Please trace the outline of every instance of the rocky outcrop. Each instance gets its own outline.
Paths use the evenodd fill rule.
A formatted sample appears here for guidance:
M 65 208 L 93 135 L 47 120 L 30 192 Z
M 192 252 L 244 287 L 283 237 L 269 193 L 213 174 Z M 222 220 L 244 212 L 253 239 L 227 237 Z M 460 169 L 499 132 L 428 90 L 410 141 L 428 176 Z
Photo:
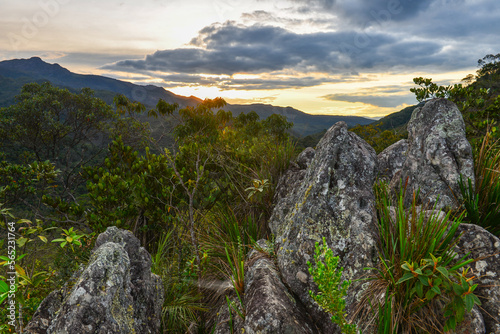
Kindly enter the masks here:
M 355 134 L 347 131 L 347 124 L 340 122 L 330 128 L 318 144 L 315 152 L 309 163 L 302 164 L 287 173 L 280 183 L 277 191 L 276 204 L 269 225 L 275 236 L 277 261 L 284 283 L 298 299 L 302 302 L 322 333 L 337 333 L 337 327 L 331 323 L 329 315 L 320 310 L 309 295 L 308 290 L 315 290 L 316 286 L 308 272 L 307 261 L 313 261 L 315 242 L 320 242 L 325 237 L 329 247 L 340 257 L 345 279 L 357 279 L 366 274 L 363 268 L 373 266 L 376 257 L 375 234 L 376 230 L 374 200 L 372 188 L 377 172 L 376 153 L 370 146 Z M 361 289 L 361 283 L 354 282 L 346 301 L 348 311 L 352 308 Z
M 429 101 L 422 107 L 415 109 L 408 124 L 408 149 L 406 159 L 400 172 L 396 173 L 391 182 L 391 187 L 397 195 L 400 183 L 407 184 L 406 206 L 411 205 L 412 193 L 420 190 L 420 199 L 431 207 L 437 202 L 437 208 L 457 208 L 460 191 L 458 183 L 460 176 L 474 180 L 472 149 L 465 135 L 465 125 L 460 112 L 454 103 L 445 99 L 434 99 Z
M 158 333 L 160 329 L 160 320 L 163 301 L 163 286 L 160 278 L 156 275 L 151 273 L 151 257 L 144 248 L 140 247 L 140 242 L 131 232 L 122 230 L 115 227 L 110 227 L 98 237 L 96 244 L 88 264 L 73 277 L 71 284 L 65 286 L 62 290 L 52 292 L 42 303 L 26 329 L 26 333 L 71 333 Z
M 481 309 L 485 324 L 487 334 L 500 334 L 500 239 L 479 226 L 468 224 L 461 224 L 456 233 L 463 233 L 461 238 L 457 247 L 459 256 L 462 257 L 470 252 L 469 258 L 477 260 L 470 264 L 472 270 L 475 277 L 474 282 L 478 284 L 475 294 L 479 297 L 482 304 Z
M 402 139 L 388 147 L 377 156 L 378 166 L 379 171 L 378 178 L 383 180 L 390 181 L 394 176 L 397 172 L 401 170 L 406 159 L 406 155 L 408 150 L 408 142 L 406 139 Z
M 316 327 L 308 317 L 304 307 L 291 294 L 281 280 L 279 272 L 271 258 L 264 253 L 253 249 L 248 256 L 247 263 L 248 269 L 245 275 L 245 303 L 246 315 L 244 328 L 246 333 L 251 334 L 304 334 L 319 333 Z M 263 240 L 258 243 L 264 250 L 266 246 Z

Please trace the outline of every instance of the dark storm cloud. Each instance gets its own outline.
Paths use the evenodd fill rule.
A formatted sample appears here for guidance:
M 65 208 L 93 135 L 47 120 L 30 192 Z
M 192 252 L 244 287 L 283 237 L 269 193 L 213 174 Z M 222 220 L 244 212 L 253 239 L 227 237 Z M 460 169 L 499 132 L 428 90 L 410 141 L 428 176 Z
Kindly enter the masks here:
M 426 9 L 432 4 L 433 0 L 293 0 L 291 1 L 299 5 L 296 9 L 300 13 L 315 12 L 322 12 L 326 11 L 335 14 L 339 19 L 362 27 L 366 27 L 388 21 L 402 21 L 418 15 L 422 11 Z
M 287 11 L 275 12 L 257 11 L 242 14 L 242 18 L 259 23 L 249 26 L 230 21 L 223 24 L 218 23 L 202 28 L 186 47 L 158 51 L 140 60 L 126 60 L 116 62 L 105 67 L 112 70 L 145 74 L 155 77 L 164 76 L 165 84 L 210 85 L 222 88 L 243 89 L 264 89 L 298 87 L 307 87 L 328 82 L 327 76 L 337 78 L 344 73 L 379 73 L 389 71 L 396 73 L 420 71 L 437 72 L 456 70 L 473 67 L 477 60 L 488 53 L 498 53 L 498 32 L 500 28 L 500 6 L 496 5 L 496 0 L 423 0 L 290 0 L 293 6 L 286 10 L 310 14 L 291 18 L 279 17 Z M 297 25 L 309 20 L 313 23 L 316 16 L 320 26 L 325 26 L 325 17 L 330 17 L 336 30 L 308 33 L 298 33 L 272 24 L 285 22 L 287 26 L 293 26 L 293 20 L 298 20 Z M 238 80 L 232 76 L 239 73 L 259 74 L 267 78 Z M 198 74 L 218 75 L 222 77 L 203 77 Z M 279 77 L 273 78 L 274 74 L 285 74 L 288 78 Z M 319 79 L 317 73 L 323 73 Z
M 388 34 L 349 31 L 302 34 L 295 33 L 278 27 L 257 25 L 246 27 L 229 22 L 223 25 L 215 25 L 207 27 L 200 31 L 199 36 L 191 41 L 193 47 L 158 51 L 142 60 L 128 60 L 117 62 L 105 68 L 126 71 L 151 71 L 192 74 L 203 73 L 221 75 L 232 75 L 236 73 L 262 73 L 285 70 L 292 70 L 304 73 L 319 72 L 331 74 L 337 74 L 352 70 L 359 71 L 376 67 L 389 68 L 395 64 L 411 66 L 432 64 L 435 60 L 434 56 L 440 51 L 440 45 L 434 42 L 421 41 L 412 43 L 398 40 Z

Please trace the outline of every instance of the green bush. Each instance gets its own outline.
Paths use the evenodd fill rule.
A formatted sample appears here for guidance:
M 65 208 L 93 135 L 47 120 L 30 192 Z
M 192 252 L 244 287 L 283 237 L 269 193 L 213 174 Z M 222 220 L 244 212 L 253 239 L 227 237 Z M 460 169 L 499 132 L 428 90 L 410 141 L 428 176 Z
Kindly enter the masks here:
M 345 310 L 345 297 L 351 282 L 341 279 L 343 271 L 342 267 L 338 268 L 339 257 L 333 255 L 333 251 L 327 246 L 325 237 L 322 244 L 316 242 L 315 247 L 314 264 L 308 261 L 309 271 L 318 287 L 318 292 L 317 294 L 312 291 L 308 291 L 310 295 L 317 304 L 325 311 L 332 315 L 331 321 L 338 325 L 344 334 L 357 334 L 356 324 L 352 324 L 346 319 Z

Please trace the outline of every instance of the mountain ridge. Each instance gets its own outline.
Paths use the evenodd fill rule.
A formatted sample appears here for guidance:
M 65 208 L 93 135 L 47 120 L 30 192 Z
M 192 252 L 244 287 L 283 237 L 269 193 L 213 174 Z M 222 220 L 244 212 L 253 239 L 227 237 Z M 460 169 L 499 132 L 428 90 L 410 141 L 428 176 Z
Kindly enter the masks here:
M 193 96 L 188 97 L 175 94 L 161 87 L 152 85 L 139 85 L 129 82 L 103 76 L 88 74 L 80 74 L 72 72 L 56 63 L 52 64 L 46 62 L 39 57 L 34 57 L 27 59 L 15 59 L 0 61 L 0 86 L 8 88 L 6 92 L 0 93 L 0 107 L 9 105 L 14 102 L 14 96 L 18 94 L 23 83 L 49 81 L 54 85 L 77 90 L 86 87 L 93 89 L 98 97 L 102 98 L 108 103 L 112 103 L 112 99 L 115 94 L 123 94 L 128 98 L 142 103 L 150 108 L 154 107 L 160 98 L 169 103 L 177 103 L 180 107 L 195 106 L 203 100 Z M 293 132 L 301 136 L 305 136 L 322 131 L 339 121 L 345 121 L 349 127 L 374 123 L 373 119 L 356 116 L 326 115 L 318 115 L 308 114 L 292 107 L 273 106 L 269 104 L 257 103 L 253 104 L 228 104 L 224 109 L 232 111 L 234 116 L 243 113 L 254 111 L 263 119 L 274 113 L 286 116 L 288 120 L 294 123 Z M 12 93 L 17 90 L 16 94 Z

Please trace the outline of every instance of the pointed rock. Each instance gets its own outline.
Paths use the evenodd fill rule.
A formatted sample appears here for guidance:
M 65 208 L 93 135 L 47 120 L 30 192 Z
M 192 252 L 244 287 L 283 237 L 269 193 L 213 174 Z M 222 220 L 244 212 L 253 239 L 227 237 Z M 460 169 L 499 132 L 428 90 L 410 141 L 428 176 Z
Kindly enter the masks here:
M 56 333 L 60 334 L 87 333 L 158 333 L 160 329 L 161 310 L 163 302 L 163 285 L 161 279 L 156 275 L 151 273 L 151 257 L 131 232 L 122 230 L 115 227 L 110 227 L 99 236 L 89 261 L 85 268 L 76 273 L 72 279 L 72 283 L 64 286 L 61 290 L 52 292 L 42 303 L 25 330 L 25 333 Z
M 413 193 L 419 190 L 422 202 L 432 207 L 437 201 L 437 208 L 457 208 L 460 198 L 459 179 L 461 174 L 467 181 L 468 177 L 474 182 L 473 159 L 471 146 L 466 138 L 464 121 L 460 112 L 454 103 L 445 99 L 434 99 L 429 101 L 422 107 L 415 109 L 408 124 L 408 141 L 409 145 L 406 159 L 400 173 L 396 173 L 391 182 L 391 187 L 394 193 L 398 195 L 400 185 L 407 185 L 405 205 L 410 207 Z
M 319 333 L 316 327 L 312 322 L 301 303 L 294 298 L 283 283 L 273 260 L 262 252 L 252 250 L 248 257 L 247 263 L 248 269 L 245 275 L 245 307 L 246 311 L 245 326 L 245 333 L 252 334 L 306 334 Z M 266 248 L 265 241 L 260 239 L 259 246 L 264 249 Z
M 309 164 L 303 164 L 284 176 L 277 191 L 276 205 L 270 220 L 269 225 L 275 236 L 275 243 L 278 265 L 284 282 L 305 306 L 311 316 L 319 327 L 321 333 L 338 333 L 337 327 L 331 323 L 330 316 L 318 308 L 308 293 L 309 290 L 315 290 L 316 286 L 308 272 L 307 261 L 313 261 L 315 244 L 325 237 L 329 246 L 341 260 L 340 264 L 345 268 L 344 279 L 358 279 L 367 273 L 363 268 L 373 266 L 377 253 L 375 245 L 376 221 L 375 200 L 372 188 L 377 172 L 376 154 L 373 148 L 355 134 L 347 131 L 347 124 L 340 122 L 330 128 L 318 144 L 314 155 Z M 362 290 L 361 283 L 356 282 L 351 285 L 346 302 L 348 312 L 353 307 L 358 293 Z

